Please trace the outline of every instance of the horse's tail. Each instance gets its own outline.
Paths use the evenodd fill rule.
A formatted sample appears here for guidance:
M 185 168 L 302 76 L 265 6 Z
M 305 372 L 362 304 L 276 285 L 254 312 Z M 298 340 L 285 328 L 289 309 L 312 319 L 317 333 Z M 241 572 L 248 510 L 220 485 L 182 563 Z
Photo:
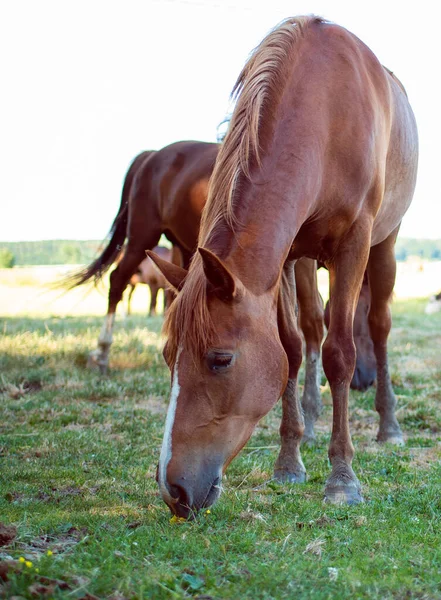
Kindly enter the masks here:
M 109 233 L 110 239 L 101 254 L 89 265 L 78 271 L 66 277 L 61 283 L 63 287 L 67 286 L 70 289 L 83 284 L 93 278 L 97 284 L 122 252 L 123 246 L 126 238 L 129 212 L 129 198 L 131 186 L 138 167 L 153 151 L 145 151 L 138 155 L 131 164 L 125 178 L 122 191 L 120 206 Z
M 91 264 L 64 279 L 63 285 L 67 285 L 70 289 L 83 284 L 93 278 L 95 283 L 99 281 L 118 257 L 121 252 L 126 236 L 127 228 L 128 204 L 122 202 L 120 208 L 109 233 L 110 239 L 103 251 Z

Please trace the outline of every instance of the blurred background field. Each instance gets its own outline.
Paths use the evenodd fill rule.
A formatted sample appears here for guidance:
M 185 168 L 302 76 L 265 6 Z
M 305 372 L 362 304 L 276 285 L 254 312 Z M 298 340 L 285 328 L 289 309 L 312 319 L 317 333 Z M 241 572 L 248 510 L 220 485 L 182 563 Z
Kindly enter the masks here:
M 109 285 L 107 274 L 99 285 L 88 284 L 67 292 L 62 289 L 53 289 L 53 284 L 59 282 L 67 275 L 80 267 L 70 266 L 48 266 L 18 267 L 11 269 L 0 269 L 0 315 L 7 316 L 56 316 L 60 317 L 88 315 L 92 316 L 105 314 L 107 307 L 107 296 Z M 147 313 L 149 302 L 149 288 L 145 285 L 138 285 L 132 297 L 131 310 L 135 313 Z M 158 295 L 158 311 L 163 306 L 162 291 Z M 123 313 L 121 303 L 118 309 L 119 314 Z M 123 302 L 126 307 L 126 295 Z
M 61 289 L 53 289 L 52 285 L 80 267 L 73 265 L 43 266 L 15 267 L 11 269 L 0 269 L 0 316 L 63 316 L 100 315 L 105 313 L 107 306 L 108 276 L 96 287 L 91 284 L 65 292 Z M 395 298 L 402 300 L 414 298 L 424 298 L 441 291 L 441 261 L 428 261 L 410 257 L 407 261 L 397 263 L 397 279 L 395 289 Z M 138 285 L 132 297 L 132 313 L 146 313 L 149 301 L 148 286 Z M 319 288 L 324 300 L 328 298 L 328 272 L 322 269 L 318 271 Z M 158 300 L 158 310 L 163 306 L 161 290 Z M 119 314 L 123 313 L 121 304 L 118 309 Z

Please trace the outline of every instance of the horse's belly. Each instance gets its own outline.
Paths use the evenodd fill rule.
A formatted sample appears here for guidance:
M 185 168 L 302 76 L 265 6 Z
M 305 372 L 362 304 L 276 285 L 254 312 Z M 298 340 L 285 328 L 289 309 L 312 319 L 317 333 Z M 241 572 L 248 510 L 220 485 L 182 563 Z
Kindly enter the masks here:
M 383 199 L 382 203 L 374 221 L 372 231 L 371 246 L 375 246 L 387 238 L 400 224 L 411 203 L 414 191 L 415 183 L 415 178 L 411 172 L 411 176 L 398 182 L 392 182 L 386 190 Z M 415 167 L 415 177 L 416 175 L 416 165 Z

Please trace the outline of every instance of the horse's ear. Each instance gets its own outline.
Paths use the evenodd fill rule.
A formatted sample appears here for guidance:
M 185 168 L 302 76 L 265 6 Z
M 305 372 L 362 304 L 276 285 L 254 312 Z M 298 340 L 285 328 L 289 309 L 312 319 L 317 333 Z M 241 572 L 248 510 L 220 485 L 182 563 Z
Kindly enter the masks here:
M 177 291 L 181 289 L 185 278 L 188 271 L 179 266 L 172 263 L 161 258 L 156 254 L 150 250 L 146 251 L 147 256 L 151 259 L 159 270 L 164 276 L 170 285 Z
M 223 301 L 230 301 L 234 299 L 238 300 L 241 295 L 243 287 L 241 282 L 234 276 L 222 261 L 222 260 L 209 250 L 200 246 L 198 250 L 202 258 L 204 271 L 206 277 L 212 287 L 213 292 Z

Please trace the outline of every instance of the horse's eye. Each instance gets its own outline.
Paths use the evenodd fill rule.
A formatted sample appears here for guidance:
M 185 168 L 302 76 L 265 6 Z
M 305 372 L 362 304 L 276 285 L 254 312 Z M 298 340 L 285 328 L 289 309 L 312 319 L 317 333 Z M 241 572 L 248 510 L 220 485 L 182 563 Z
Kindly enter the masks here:
M 225 370 L 231 366 L 232 366 L 235 360 L 235 355 L 229 353 L 219 352 L 210 352 L 207 356 L 207 364 L 209 369 L 214 372 L 217 372 Z

